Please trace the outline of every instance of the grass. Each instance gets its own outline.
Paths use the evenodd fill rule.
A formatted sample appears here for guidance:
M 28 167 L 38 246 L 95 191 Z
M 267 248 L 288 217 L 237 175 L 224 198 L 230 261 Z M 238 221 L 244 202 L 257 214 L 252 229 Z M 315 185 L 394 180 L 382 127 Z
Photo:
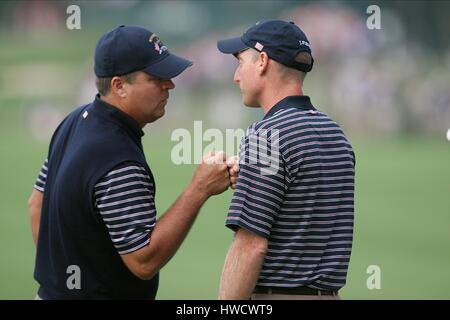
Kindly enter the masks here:
M 355 233 L 349 273 L 346 286 L 341 292 L 343 299 L 450 299 L 450 257 L 448 253 L 450 217 L 450 199 L 448 195 L 450 171 L 450 144 L 443 140 L 420 137 L 372 141 L 364 140 L 353 141 L 357 159 Z M 0 145 L 2 164 L 0 168 L 1 185 L 0 222 L 2 239 L 0 247 L 3 257 L 0 263 L 0 299 L 32 299 L 36 293 L 37 285 L 32 276 L 35 252 L 31 237 L 26 203 L 33 183 L 46 153 L 48 143 L 35 141 L 30 135 L 24 118 L 26 110 L 19 108 L 2 108 L 0 112 Z M 188 237 L 176 255 L 162 271 L 158 299 L 216 299 L 221 270 L 233 234 L 223 226 L 232 193 L 228 191 L 222 195 L 213 197 L 203 208 Z M 190 179 L 195 166 L 174 166 L 170 160 L 170 151 L 173 145 L 168 134 L 160 136 L 149 134 L 143 139 L 149 163 L 154 171 L 157 184 L 157 207 L 160 215 L 168 208 Z M 365 284 L 369 276 L 366 271 L 371 264 L 381 267 L 381 290 L 369 290 Z

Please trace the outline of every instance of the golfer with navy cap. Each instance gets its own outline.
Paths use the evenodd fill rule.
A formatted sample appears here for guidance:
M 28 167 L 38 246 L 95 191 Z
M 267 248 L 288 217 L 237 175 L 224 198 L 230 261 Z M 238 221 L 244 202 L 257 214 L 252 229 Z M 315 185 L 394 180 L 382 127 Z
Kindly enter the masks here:
M 354 173 L 355 159 L 352 148 L 339 125 L 314 106 L 308 96 L 304 95 L 303 84 L 306 74 L 312 70 L 313 60 L 310 42 L 300 28 L 292 22 L 271 20 L 252 25 L 241 37 L 218 41 L 218 48 L 222 53 L 234 54 L 239 63 L 234 75 L 234 82 L 239 85 L 245 106 L 262 108 L 265 117 L 249 127 L 241 145 L 239 162 L 240 168 L 235 190 L 225 224 L 236 233 L 227 255 L 221 280 L 219 298 L 224 299 L 339 299 L 338 292 L 345 284 L 352 246 L 354 201 Z
M 158 272 L 175 253 L 186 236 L 200 208 L 210 196 L 223 192 L 230 184 L 230 177 L 223 153 L 208 154 L 197 168 L 192 179 L 180 196 L 157 222 L 155 203 L 156 187 L 152 172 L 146 161 L 142 145 L 143 127 L 163 116 L 170 92 L 174 87 L 173 79 L 193 63 L 171 53 L 155 33 L 138 26 L 120 26 L 102 36 L 98 42 L 95 52 L 95 70 L 98 93 L 93 102 L 78 108 L 67 116 L 59 126 L 52 138 L 47 159 L 40 173 L 29 202 L 30 215 L 34 240 L 38 243 L 34 277 L 39 284 L 38 299 L 155 299 L 158 286 Z

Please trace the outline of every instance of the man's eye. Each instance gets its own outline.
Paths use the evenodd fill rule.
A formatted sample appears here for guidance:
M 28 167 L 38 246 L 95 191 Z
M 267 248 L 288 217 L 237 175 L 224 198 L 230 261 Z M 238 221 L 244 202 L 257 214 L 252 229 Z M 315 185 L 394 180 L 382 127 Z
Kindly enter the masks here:
M 162 82 L 163 80 L 159 78 L 153 77 L 155 78 L 150 78 L 149 77 L 148 82 Z

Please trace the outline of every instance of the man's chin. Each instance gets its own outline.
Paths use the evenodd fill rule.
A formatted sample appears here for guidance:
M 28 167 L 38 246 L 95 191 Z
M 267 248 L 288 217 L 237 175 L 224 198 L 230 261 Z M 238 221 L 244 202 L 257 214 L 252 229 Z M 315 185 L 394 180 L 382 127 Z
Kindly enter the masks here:
M 245 98 L 244 96 L 242 99 L 243 104 L 247 107 L 254 108 L 258 108 L 261 106 L 255 101 L 250 101 L 246 99 Z
M 259 108 L 260 106 L 260 105 L 256 103 L 252 103 L 244 101 L 243 102 L 246 107 L 253 108 Z
M 155 116 L 157 116 L 157 120 L 158 119 L 162 118 L 165 114 L 165 108 L 161 108 L 163 109 Z
M 161 118 L 165 115 L 165 111 L 163 108 L 162 111 L 157 114 L 153 113 L 152 117 L 151 118 L 147 123 L 151 123 L 156 121 Z

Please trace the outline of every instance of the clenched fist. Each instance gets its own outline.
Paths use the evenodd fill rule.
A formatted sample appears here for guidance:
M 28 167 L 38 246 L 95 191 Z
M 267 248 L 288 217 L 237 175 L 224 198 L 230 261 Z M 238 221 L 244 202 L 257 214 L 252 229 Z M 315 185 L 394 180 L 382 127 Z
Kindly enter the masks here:
M 225 191 L 230 185 L 230 176 L 227 164 L 226 163 L 226 157 L 225 153 L 221 151 L 217 152 L 213 151 L 204 156 L 201 164 L 198 165 L 193 177 L 192 182 L 198 191 L 205 194 L 207 197 L 219 194 Z
M 233 189 L 235 189 L 238 178 L 239 168 L 239 160 L 238 156 L 233 156 L 229 158 L 228 157 L 227 164 L 230 177 L 230 187 Z

